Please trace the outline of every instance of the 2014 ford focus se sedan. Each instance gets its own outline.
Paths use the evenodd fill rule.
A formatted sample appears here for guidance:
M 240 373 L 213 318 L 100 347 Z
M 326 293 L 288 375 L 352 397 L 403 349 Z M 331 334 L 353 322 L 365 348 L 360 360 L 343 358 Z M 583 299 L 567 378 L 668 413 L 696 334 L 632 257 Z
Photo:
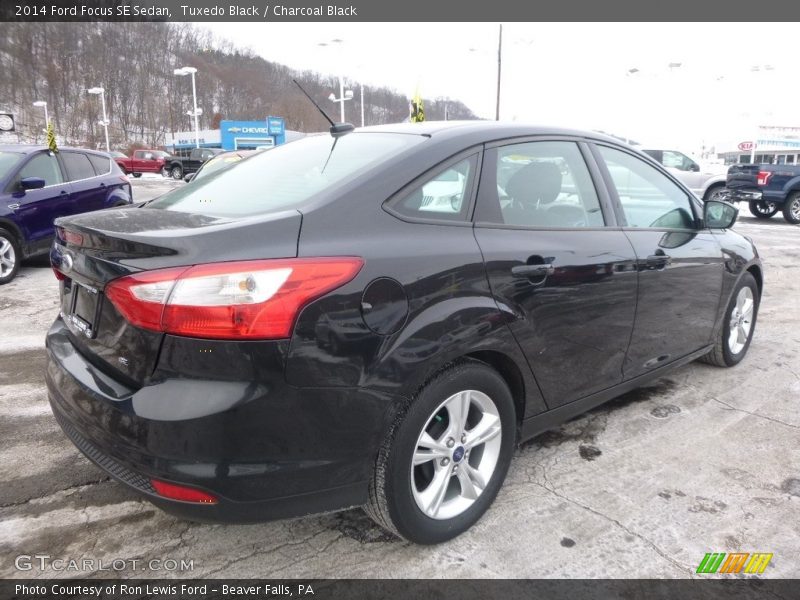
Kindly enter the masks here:
M 68 438 L 96 464 L 168 511 L 196 520 L 255 521 L 361 506 L 382 526 L 415 543 L 438 543 L 464 532 L 488 509 L 504 480 L 515 444 L 698 357 L 725 368 L 742 361 L 752 338 L 762 286 L 762 266 L 752 242 L 731 230 L 737 210 L 724 202 L 699 203 L 689 191 L 648 157 L 609 138 L 581 132 L 478 122 L 387 126 L 306 138 L 250 158 L 142 206 L 60 219 L 50 258 L 60 280 L 61 312 L 47 336 L 47 381 L 52 409 Z

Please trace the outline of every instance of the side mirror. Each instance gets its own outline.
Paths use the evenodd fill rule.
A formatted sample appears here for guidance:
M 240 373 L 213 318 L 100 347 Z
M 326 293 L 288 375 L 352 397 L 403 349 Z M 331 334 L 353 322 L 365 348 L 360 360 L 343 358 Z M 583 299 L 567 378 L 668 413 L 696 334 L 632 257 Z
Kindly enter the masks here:
M 41 188 L 45 187 L 46 182 L 43 178 L 35 177 L 28 177 L 20 180 L 19 185 L 20 189 L 25 190 L 41 189 Z
M 184 181 L 187 183 L 191 182 L 193 179 L 195 175 L 195 173 L 189 173 L 184 176 Z
M 700 170 L 700 166 L 696 163 L 691 163 L 689 167 L 689 171 L 694 172 L 699 172 Z
M 714 229 L 726 229 L 732 227 L 736 220 L 738 215 L 738 209 L 733 205 L 726 202 L 715 200 L 708 200 L 704 206 L 704 221 L 707 228 Z

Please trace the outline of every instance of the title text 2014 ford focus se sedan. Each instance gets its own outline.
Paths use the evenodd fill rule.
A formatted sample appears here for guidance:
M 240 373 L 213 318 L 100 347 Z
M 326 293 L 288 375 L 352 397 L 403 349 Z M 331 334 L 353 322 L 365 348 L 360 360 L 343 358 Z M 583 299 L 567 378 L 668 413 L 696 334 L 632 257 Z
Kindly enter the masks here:
M 47 336 L 47 381 L 53 410 L 67 436 L 95 463 L 169 512 L 200 520 L 255 521 L 361 506 L 383 527 L 417 543 L 436 543 L 454 537 L 474 524 L 493 502 L 507 472 L 515 444 L 697 357 L 720 366 L 733 366 L 744 358 L 753 334 L 762 285 L 762 266 L 752 242 L 731 230 L 737 210 L 724 202 L 701 203 L 665 170 L 643 154 L 597 134 L 492 123 L 424 124 L 371 127 L 347 134 L 312 136 L 257 155 L 142 206 L 60 219 L 50 259 L 60 280 L 61 312 Z

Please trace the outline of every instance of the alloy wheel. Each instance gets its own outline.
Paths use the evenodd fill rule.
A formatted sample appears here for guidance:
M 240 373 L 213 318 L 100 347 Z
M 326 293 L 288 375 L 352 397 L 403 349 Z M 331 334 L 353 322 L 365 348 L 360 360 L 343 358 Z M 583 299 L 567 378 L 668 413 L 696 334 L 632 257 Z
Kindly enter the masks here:
M 760 214 L 772 216 L 778 211 L 777 206 L 774 202 L 762 200 L 756 203 L 756 209 Z
M 735 304 L 731 312 L 729 331 L 728 344 L 730 352 L 735 355 L 740 353 L 745 346 L 749 337 L 752 326 L 753 319 L 754 303 L 753 293 L 750 287 L 743 287 L 737 295 Z
M 498 408 L 489 396 L 477 390 L 465 390 L 452 395 L 439 405 L 429 417 L 418 438 L 411 466 L 412 493 L 418 507 L 428 517 L 439 520 L 450 519 L 464 513 L 477 499 L 485 489 L 497 466 L 501 448 L 502 428 Z
M 0 278 L 8 277 L 14 269 L 16 264 L 16 254 L 13 245 L 10 240 L 4 237 L 0 237 Z
M 789 210 L 791 214 L 795 221 L 800 221 L 800 195 L 791 200 L 789 206 Z

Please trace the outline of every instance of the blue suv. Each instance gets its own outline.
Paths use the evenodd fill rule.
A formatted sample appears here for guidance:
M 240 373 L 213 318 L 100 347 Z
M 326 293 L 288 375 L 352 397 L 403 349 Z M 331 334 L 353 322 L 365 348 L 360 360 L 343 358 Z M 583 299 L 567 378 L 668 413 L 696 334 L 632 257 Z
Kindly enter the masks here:
M 54 234 L 54 218 L 131 204 L 132 194 L 130 183 L 114 161 L 105 153 L 66 148 L 54 153 L 43 147 L 27 145 L 1 145 L 0 150 L 0 284 L 8 283 L 16 276 L 22 259 L 48 252 Z

